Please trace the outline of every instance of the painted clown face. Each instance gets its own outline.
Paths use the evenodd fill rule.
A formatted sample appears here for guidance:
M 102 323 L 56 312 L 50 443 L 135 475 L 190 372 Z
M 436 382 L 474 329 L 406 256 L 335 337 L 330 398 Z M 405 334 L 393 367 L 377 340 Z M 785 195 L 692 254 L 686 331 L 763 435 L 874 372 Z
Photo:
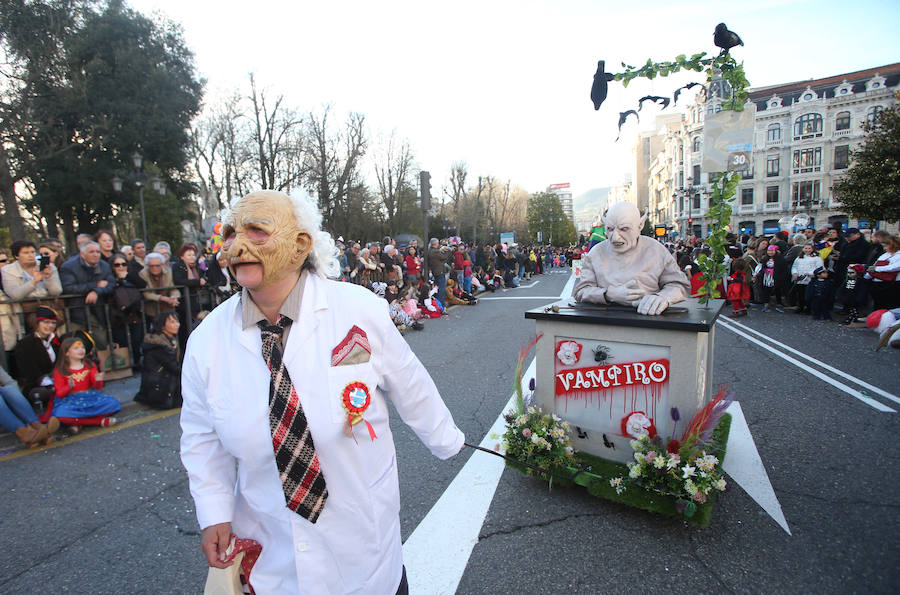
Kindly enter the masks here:
M 633 249 L 637 244 L 644 221 L 647 217 L 641 217 L 639 210 L 633 205 L 629 203 L 617 203 L 610 207 L 603 219 L 606 229 L 606 236 L 614 252 L 623 253 Z
M 312 247 L 312 240 L 310 234 L 299 228 L 292 201 L 289 196 L 280 192 L 266 190 L 251 193 L 241 198 L 233 208 L 221 231 L 224 239 L 222 252 L 235 279 L 240 285 L 252 290 L 263 289 L 300 269 Z

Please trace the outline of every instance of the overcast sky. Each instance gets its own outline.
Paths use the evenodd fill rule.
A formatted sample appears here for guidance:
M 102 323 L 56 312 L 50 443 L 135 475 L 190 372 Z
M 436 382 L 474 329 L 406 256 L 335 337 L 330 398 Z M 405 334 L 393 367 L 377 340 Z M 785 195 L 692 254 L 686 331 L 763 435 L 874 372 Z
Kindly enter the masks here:
M 900 61 L 900 1 L 868 1 L 775 0 L 683 2 L 649 0 L 625 2 L 590 1 L 458 0 L 451 2 L 318 0 L 314 2 L 282 0 L 129 0 L 132 7 L 147 14 L 158 11 L 183 25 L 185 37 L 210 94 L 248 86 L 248 73 L 255 72 L 258 85 L 287 97 L 288 104 L 305 111 L 330 103 L 340 119 L 350 110 L 365 113 L 373 137 L 393 131 L 409 140 L 420 167 L 431 171 L 434 189 L 445 182 L 452 161 L 466 161 L 472 179 L 485 174 L 508 180 L 534 192 L 552 183 L 571 182 L 574 195 L 595 187 L 619 184 L 630 169 L 631 149 L 637 130 L 650 128 L 655 114 L 671 112 L 645 103 L 641 124 L 629 123 L 616 143 L 618 112 L 636 107 L 636 98 L 646 94 L 667 95 L 686 81 L 703 79 L 696 73 L 633 83 L 626 89 L 612 82 L 608 99 L 597 113 L 588 98 L 597 60 L 606 59 L 607 70 L 621 71 L 620 63 L 670 60 L 680 53 L 715 52 L 711 34 L 720 20 L 741 36 L 746 46 L 731 53 L 743 62 L 752 87 L 834 75 Z

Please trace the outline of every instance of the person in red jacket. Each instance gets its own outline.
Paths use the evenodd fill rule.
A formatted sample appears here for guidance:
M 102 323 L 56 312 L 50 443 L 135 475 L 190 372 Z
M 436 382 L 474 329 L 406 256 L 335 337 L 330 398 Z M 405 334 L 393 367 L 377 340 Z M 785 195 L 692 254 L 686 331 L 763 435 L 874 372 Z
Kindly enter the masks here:
M 74 432 L 78 432 L 83 425 L 96 425 L 107 427 L 115 424 L 117 420 L 110 415 L 121 410 L 121 406 L 115 398 L 99 391 L 104 385 L 104 374 L 89 360 L 85 360 L 87 351 L 81 338 L 71 337 L 63 341 L 53 374 L 53 378 L 56 394 L 52 406 L 52 414 L 63 424 L 69 425 Z

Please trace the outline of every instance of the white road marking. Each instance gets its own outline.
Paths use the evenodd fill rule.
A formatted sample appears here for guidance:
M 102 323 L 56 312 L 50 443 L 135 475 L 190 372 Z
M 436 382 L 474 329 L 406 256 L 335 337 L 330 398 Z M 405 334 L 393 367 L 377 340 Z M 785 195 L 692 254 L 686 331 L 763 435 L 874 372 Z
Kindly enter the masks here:
M 726 455 L 721 468 L 791 536 L 791 533 L 779 502 L 770 481 L 751 434 L 739 402 L 733 401 L 726 411 L 732 415 L 729 437 L 726 448 Z
M 476 450 L 439 499 L 403 545 L 403 556 L 411 593 L 442 595 L 455 592 L 468 563 L 504 468 L 504 459 Z M 491 449 L 502 439 L 490 437 L 493 433 L 501 436 L 505 429 L 503 413 L 514 406 L 515 398 L 514 393 L 478 446 Z M 523 376 L 523 385 L 527 386 L 534 374 L 537 360 L 533 360 Z
M 853 388 L 833 379 L 825 374 L 787 355 L 740 330 L 731 325 L 731 322 L 719 317 L 717 322 L 724 328 L 732 332 L 765 349 L 771 353 L 783 359 L 829 384 L 841 390 L 849 395 L 878 410 L 883 412 L 896 413 L 896 410 L 889 407 L 865 395 Z
M 403 556 L 411 593 L 442 595 L 455 592 L 467 565 L 505 466 L 503 459 L 477 450 L 412 533 L 403 545 Z M 491 449 L 500 442 L 500 438 L 491 438 L 492 434 L 501 435 L 505 429 L 503 414 L 513 406 L 515 398 L 513 394 L 479 445 Z M 557 300 L 570 296 L 575 279 L 573 274 L 559 296 L 543 298 Z M 523 375 L 523 385 L 527 386 L 535 374 L 536 362 L 534 358 Z M 525 296 L 521 299 L 538 299 Z
M 742 329 L 774 344 L 777 344 L 779 348 L 792 353 L 834 374 L 842 377 L 852 382 L 884 397 L 896 403 L 900 404 L 900 397 L 894 395 L 831 366 L 797 350 L 734 320 L 727 320 L 728 324 L 733 324 Z

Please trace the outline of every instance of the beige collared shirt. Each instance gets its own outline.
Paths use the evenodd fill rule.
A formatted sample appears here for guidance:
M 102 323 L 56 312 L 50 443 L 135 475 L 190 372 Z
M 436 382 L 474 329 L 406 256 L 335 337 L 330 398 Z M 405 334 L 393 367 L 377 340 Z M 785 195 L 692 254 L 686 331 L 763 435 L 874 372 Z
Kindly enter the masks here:
M 279 314 L 288 317 L 292 322 L 296 322 L 299 316 L 301 300 L 308 273 L 305 269 L 280 307 Z M 249 291 L 243 287 L 241 296 L 242 331 L 255 326 L 262 320 L 266 320 L 265 316 L 253 300 Z M 292 325 L 287 325 L 282 335 L 282 346 L 286 345 L 288 336 Z

